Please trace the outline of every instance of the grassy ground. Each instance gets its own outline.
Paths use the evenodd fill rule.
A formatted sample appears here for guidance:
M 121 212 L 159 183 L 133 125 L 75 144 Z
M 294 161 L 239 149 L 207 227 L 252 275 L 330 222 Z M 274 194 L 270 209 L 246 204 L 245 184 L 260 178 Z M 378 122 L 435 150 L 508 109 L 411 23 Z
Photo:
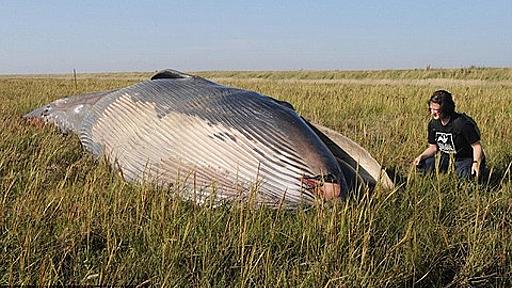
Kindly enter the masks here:
M 35 107 L 66 95 L 125 86 L 146 78 L 150 73 L 79 75 L 76 84 L 70 75 L 0 76 L 0 250 L 0 285 L 34 284 L 41 285 L 57 284 L 187 286 L 351 287 L 512 286 L 512 186 L 510 174 L 512 159 L 512 69 L 468 69 L 352 72 L 203 72 L 199 74 L 229 85 L 251 89 L 291 102 L 302 115 L 339 131 L 357 141 L 386 166 L 398 184 L 395 191 L 376 190 L 373 194 L 361 193 L 344 202 L 295 211 L 281 211 L 237 205 L 213 208 L 182 201 L 176 195 L 180 191 L 128 184 L 103 161 L 98 162 L 82 150 L 76 136 L 61 136 L 53 127 L 38 128 L 24 124 L 19 117 Z M 445 88 L 453 92 L 458 109 L 470 115 L 479 123 L 491 173 L 482 184 L 458 182 L 452 175 L 419 176 L 413 173 L 409 164 L 426 146 L 427 100 L 434 89 Z

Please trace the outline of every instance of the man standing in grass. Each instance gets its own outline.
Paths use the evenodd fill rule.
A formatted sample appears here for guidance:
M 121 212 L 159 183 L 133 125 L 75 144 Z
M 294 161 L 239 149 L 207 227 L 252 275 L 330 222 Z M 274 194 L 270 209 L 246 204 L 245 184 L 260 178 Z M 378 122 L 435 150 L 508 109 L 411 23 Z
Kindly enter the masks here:
M 459 113 L 455 112 L 455 104 L 450 93 L 444 90 L 439 90 L 434 92 L 429 101 L 429 108 L 432 118 L 428 125 L 428 141 L 429 145 L 413 162 L 416 166 L 418 171 L 425 172 L 432 171 L 435 166 L 435 154 L 440 150 L 439 170 L 443 172 L 447 171 L 450 163 L 450 159 L 454 159 L 455 172 L 460 178 L 467 179 L 472 176 L 479 177 L 485 168 L 485 158 L 480 141 L 480 131 L 475 121 L 471 118 L 463 113 Z

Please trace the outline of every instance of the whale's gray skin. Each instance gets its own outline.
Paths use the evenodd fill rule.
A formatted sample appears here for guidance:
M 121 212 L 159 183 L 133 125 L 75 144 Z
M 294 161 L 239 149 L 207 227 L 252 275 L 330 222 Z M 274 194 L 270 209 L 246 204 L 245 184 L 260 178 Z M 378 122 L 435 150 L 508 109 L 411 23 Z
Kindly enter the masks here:
M 165 70 L 156 74 L 149 80 L 125 88 L 103 92 L 92 93 L 60 99 L 26 114 L 23 118 L 56 124 L 63 132 L 78 134 L 83 147 L 97 156 L 105 155 L 113 165 L 119 168 L 124 178 L 130 181 L 148 181 L 163 185 L 176 185 L 184 197 L 199 202 L 212 201 L 216 203 L 235 199 L 274 206 L 284 205 L 288 207 L 312 203 L 321 195 L 327 197 L 342 197 L 362 183 L 372 187 L 380 182 L 385 187 L 392 187 L 393 183 L 369 153 L 351 140 L 332 130 L 309 122 L 298 115 L 290 104 L 252 91 L 223 86 L 199 77 L 171 70 Z

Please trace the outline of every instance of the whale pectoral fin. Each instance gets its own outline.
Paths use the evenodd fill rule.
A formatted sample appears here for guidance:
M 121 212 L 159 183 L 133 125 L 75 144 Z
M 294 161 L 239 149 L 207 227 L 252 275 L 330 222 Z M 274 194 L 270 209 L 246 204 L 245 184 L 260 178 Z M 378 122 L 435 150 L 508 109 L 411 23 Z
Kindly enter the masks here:
M 340 158 L 336 157 L 338 164 L 343 172 L 349 191 L 356 191 L 360 188 L 369 187 L 367 188 L 373 189 L 377 183 L 375 182 L 373 178 L 366 177 L 365 180 L 359 171 Z
M 304 120 L 309 126 L 321 139 L 333 153 L 335 157 L 340 159 L 355 171 L 365 182 L 369 186 L 375 186 L 378 182 L 385 188 L 392 189 L 394 184 L 382 167 L 371 155 L 368 151 L 352 140 L 345 136 L 333 130 L 318 124 L 313 124 L 305 119 Z

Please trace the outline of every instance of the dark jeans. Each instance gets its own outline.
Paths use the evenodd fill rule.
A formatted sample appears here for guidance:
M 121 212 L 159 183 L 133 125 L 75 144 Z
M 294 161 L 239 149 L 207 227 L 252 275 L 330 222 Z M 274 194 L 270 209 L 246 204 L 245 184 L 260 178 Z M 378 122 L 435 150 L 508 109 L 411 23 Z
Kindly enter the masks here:
M 468 179 L 472 177 L 471 173 L 471 169 L 473 162 L 473 158 L 463 158 L 455 160 L 454 165 L 456 175 L 460 178 L 464 179 Z M 417 167 L 417 171 L 422 172 L 430 172 L 434 171 L 435 165 L 435 156 L 423 159 Z M 440 153 L 439 168 L 439 172 L 447 172 L 450 164 L 450 159 L 449 155 L 444 153 Z M 486 168 L 485 157 L 483 157 L 480 166 L 480 177 Z

